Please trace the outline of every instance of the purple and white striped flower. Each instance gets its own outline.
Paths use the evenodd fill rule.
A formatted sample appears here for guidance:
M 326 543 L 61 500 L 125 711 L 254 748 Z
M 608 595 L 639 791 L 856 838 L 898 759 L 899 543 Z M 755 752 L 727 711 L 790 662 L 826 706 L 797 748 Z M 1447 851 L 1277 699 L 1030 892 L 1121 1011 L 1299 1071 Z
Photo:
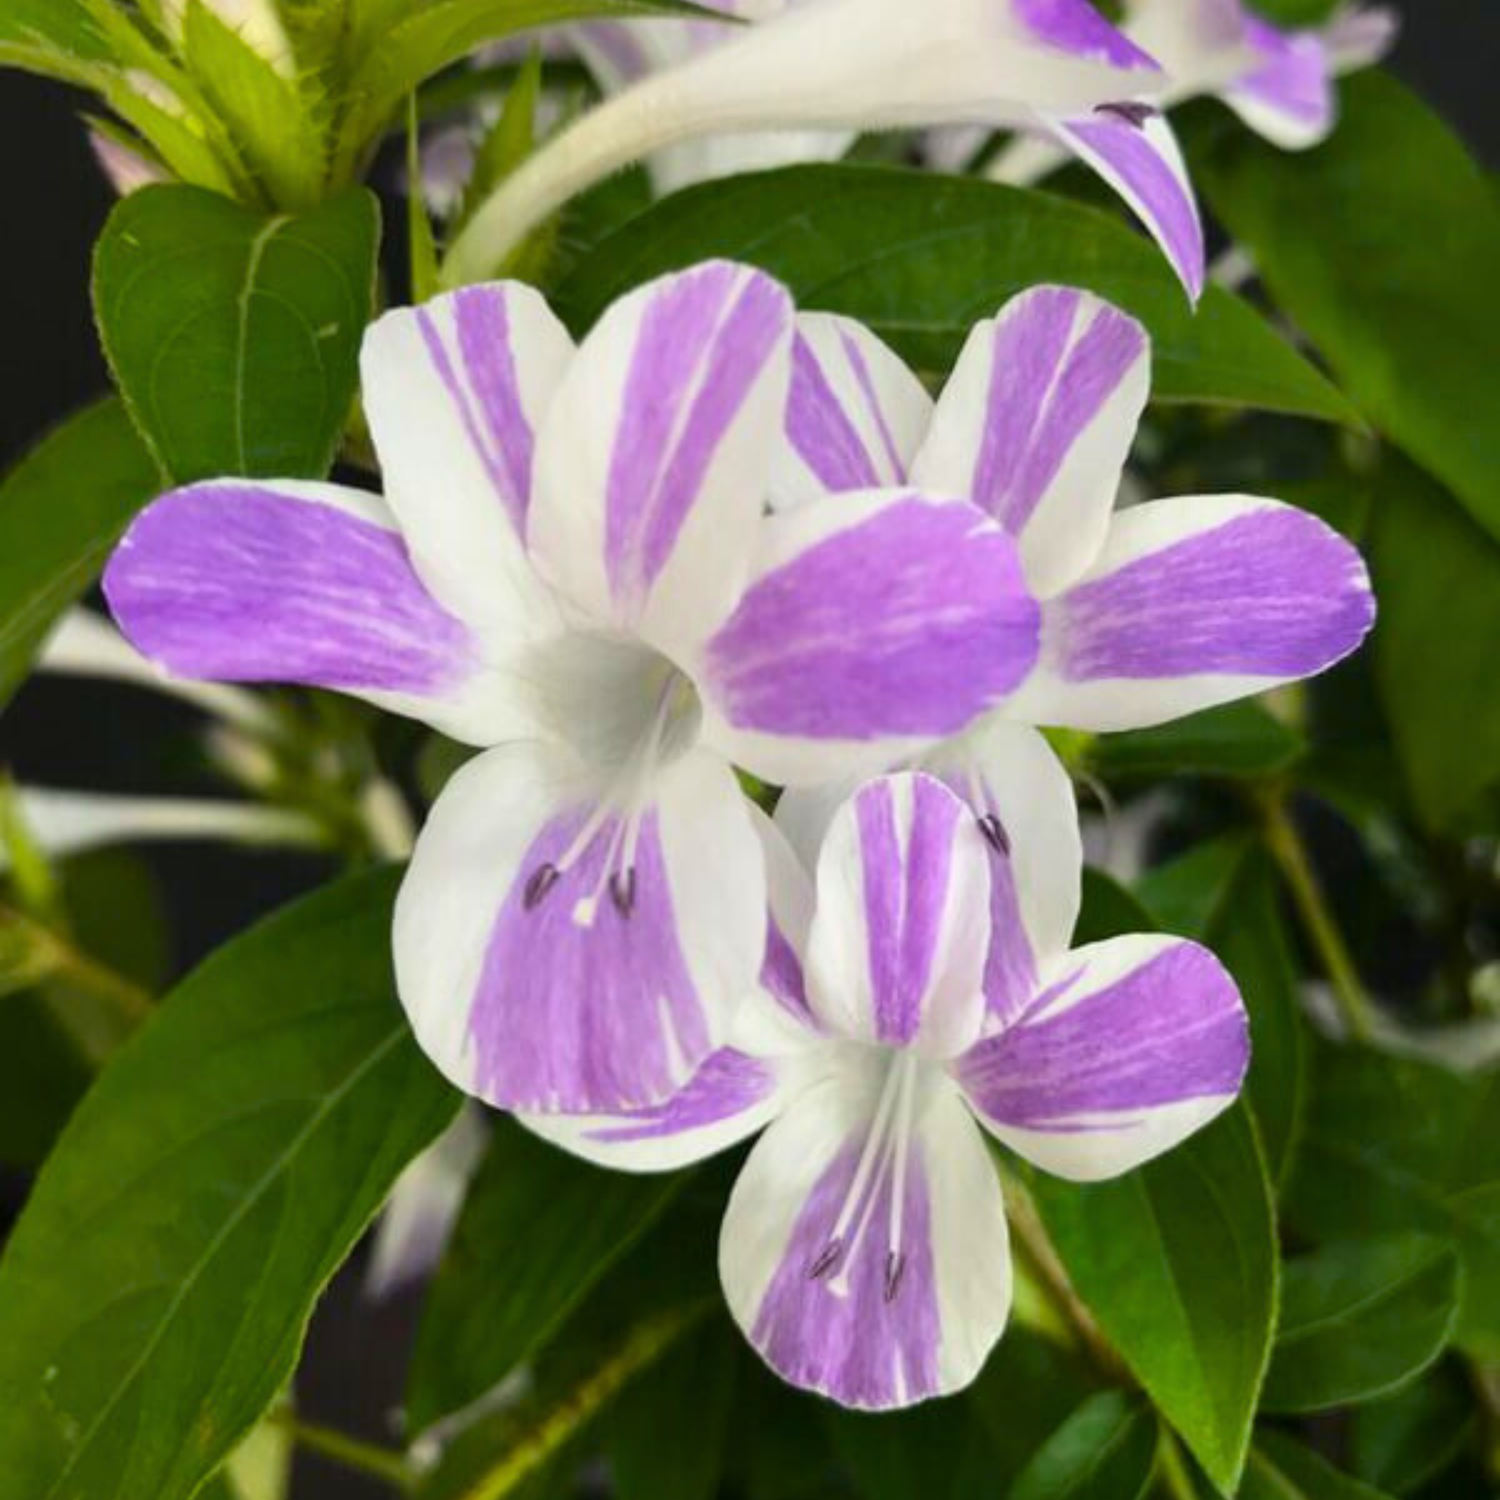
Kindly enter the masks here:
M 1085 0 L 802 0 L 756 8 L 769 14 L 756 25 L 723 28 L 718 45 L 704 45 L 702 34 L 673 67 L 646 53 L 614 71 L 635 80 L 544 146 L 482 204 L 451 249 L 445 273 L 451 284 L 482 276 L 534 227 L 579 192 L 626 164 L 699 141 L 764 132 L 819 132 L 969 124 L 1050 132 L 1122 194 L 1161 242 L 1192 296 L 1202 288 L 1204 255 L 1201 226 L 1180 153 L 1165 121 L 1143 103 L 1168 88 L 1169 80 L 1152 56 L 1102 19 Z
M 887 346 L 855 321 L 816 313 L 799 316 L 783 446 L 773 480 L 773 503 L 791 515 L 848 487 L 909 484 L 970 499 L 1015 539 L 1029 586 L 1043 602 L 1043 645 L 1035 670 L 1000 711 L 1007 720 L 1099 731 L 1145 727 L 1320 672 L 1357 647 L 1374 618 L 1368 576 L 1356 550 L 1320 521 L 1293 507 L 1250 495 L 1165 498 L 1114 510 L 1126 460 L 1149 392 L 1150 341 L 1141 324 L 1089 292 L 1047 285 L 1023 292 L 973 330 L 937 403 Z
M 646 164 L 656 191 L 664 195 L 701 181 L 803 162 L 841 158 L 856 136 L 853 130 L 791 129 L 730 133 L 689 140 L 651 154 Z M 634 21 L 594 21 L 566 28 L 573 46 L 606 95 L 617 94 L 646 77 L 681 64 L 734 38 L 737 29 L 710 21 L 658 19 Z M 706 7 L 743 22 L 763 23 L 793 8 L 816 0 L 706 0 Z
M 1149 391 L 1150 342 L 1140 324 L 1088 292 L 1042 286 L 1023 293 L 974 329 L 937 404 L 894 353 L 859 323 L 819 313 L 799 317 L 784 442 L 773 479 L 774 502 L 791 514 L 817 510 L 846 485 L 912 483 L 967 496 L 1014 537 L 1030 589 L 1042 602 L 1042 644 L 1034 672 L 997 710 L 916 762 L 967 798 L 998 844 L 1020 835 L 1017 848 L 1078 847 L 1077 817 L 1069 780 L 1033 725 L 1107 731 L 1150 726 L 1323 671 L 1357 647 L 1374 620 L 1368 574 L 1356 550 L 1320 521 L 1295 507 L 1248 495 L 1166 498 L 1114 509 L 1126 459 Z M 789 789 L 777 813 L 800 851 L 810 853 L 854 783 L 850 778 L 829 787 Z M 1031 979 L 1034 963 L 1019 940 L 996 955 L 986 983 L 993 1012 L 1007 1015 Z M 1028 915 L 1018 931 L 1070 932 L 1078 910 L 1076 887 L 1066 901 Z M 995 925 L 1013 924 L 1026 879 L 1014 890 L 997 878 L 993 891 Z
M 1124 24 L 1125 34 L 1159 60 L 1171 81 L 1156 102 L 1164 109 L 1205 94 L 1222 100 L 1255 132 L 1282 149 L 1301 150 L 1317 145 L 1331 133 L 1337 119 L 1336 77 L 1377 63 L 1393 46 L 1400 23 L 1390 7 L 1346 4 L 1322 27 L 1281 30 L 1249 11 L 1239 0 L 1130 0 Z M 1074 143 L 1045 136 L 1023 137 L 996 158 L 988 175 L 1014 184 L 1034 181 L 1066 163 Z
M 653 1109 L 602 1117 L 528 1119 L 537 1133 L 594 1162 L 627 1170 L 663 1170 L 698 1159 L 763 1129 L 732 1192 L 720 1237 L 720 1274 L 732 1314 L 763 1357 L 783 1378 L 852 1407 L 887 1410 L 955 1391 L 974 1379 L 1008 1319 L 1012 1282 L 1002 1190 L 979 1127 L 1045 1171 L 1083 1182 L 1116 1176 L 1168 1150 L 1232 1103 L 1248 1063 L 1247 1019 L 1233 982 L 1212 954 L 1194 943 L 1163 936 L 1128 936 L 1067 951 L 1068 929 L 1042 923 L 1026 937 L 1037 968 L 1003 1021 L 986 1011 L 983 976 L 1019 934 L 991 923 L 991 881 L 1024 887 L 1023 910 L 1048 911 L 1066 904 L 1079 879 L 1075 845 L 993 841 L 942 782 L 908 773 L 868 783 L 837 812 L 817 857 L 815 887 L 775 828 L 764 822 L 773 921 L 760 995 L 744 1009 L 730 1046 L 715 1054 L 677 1097 Z M 1010 788 L 1023 801 L 1029 786 L 1019 778 Z
M 352 693 L 486 749 L 448 784 L 420 836 L 397 906 L 394 940 L 399 990 L 424 1048 L 460 1087 L 504 1108 L 587 1110 L 639 1106 L 671 1094 L 726 1037 L 736 1005 L 753 987 L 765 942 L 762 853 L 727 755 L 766 778 L 807 783 L 921 750 L 995 705 L 1032 671 L 1040 620 L 1006 533 L 967 502 L 930 498 L 906 486 L 844 495 L 813 513 L 767 518 L 763 505 L 789 383 L 793 311 L 785 289 L 753 269 L 715 261 L 640 288 L 613 306 L 577 350 L 536 291 L 511 283 L 475 287 L 380 319 L 363 351 L 364 405 L 383 469 L 386 498 L 325 484 L 220 479 L 166 494 L 135 521 L 106 571 L 105 591 L 127 637 L 163 669 L 195 679 L 299 682 Z

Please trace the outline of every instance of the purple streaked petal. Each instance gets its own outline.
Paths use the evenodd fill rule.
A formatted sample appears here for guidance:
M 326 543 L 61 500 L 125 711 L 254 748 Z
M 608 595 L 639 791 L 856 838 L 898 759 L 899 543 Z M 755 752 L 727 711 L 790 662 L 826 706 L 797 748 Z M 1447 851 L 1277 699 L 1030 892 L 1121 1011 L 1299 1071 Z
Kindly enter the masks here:
M 1086 116 L 1043 120 L 1044 127 L 1108 182 L 1129 204 L 1164 250 L 1173 268 L 1194 303 L 1202 293 L 1206 275 L 1204 234 L 1201 219 L 1178 142 L 1164 117 L 1155 113 L 1140 123 L 1102 110 Z
M 905 774 L 867 783 L 835 817 L 818 857 L 818 908 L 808 940 L 808 990 L 813 1011 L 831 1034 L 949 1057 L 970 1045 L 984 1020 L 983 976 L 989 941 L 989 864 L 986 844 L 971 810 L 939 782 L 928 776 Z
M 686 1083 L 711 1052 L 728 1041 L 729 1023 L 740 1002 L 752 992 L 765 947 L 765 884 L 760 847 L 731 773 L 709 757 L 691 753 L 658 774 L 640 810 L 628 887 L 609 880 L 626 868 L 615 841 L 620 816 L 609 813 L 570 864 L 566 856 L 594 807 L 553 751 L 517 744 L 491 751 L 466 766 L 443 791 L 421 835 L 397 908 L 395 944 L 400 991 L 419 1038 L 436 1063 L 460 1086 L 502 1109 L 611 1114 L 658 1103 Z
M 529 542 L 534 560 L 572 602 L 602 624 L 638 632 L 661 646 L 695 644 L 728 609 L 744 576 L 768 488 L 770 466 L 788 381 L 792 307 L 784 288 L 759 272 L 727 262 L 709 262 L 642 287 L 611 307 L 579 350 L 541 436 Z
M 1401 23 L 1399 12 L 1392 6 L 1347 4 L 1336 11 L 1323 28 L 1322 37 L 1333 71 L 1338 74 L 1354 71 L 1378 63 L 1388 54 L 1399 36 Z
M 606 559 L 617 600 L 643 594 L 661 572 L 730 425 L 779 342 L 788 303 L 782 290 L 769 281 L 721 264 L 677 280 L 646 308 L 625 394 L 609 478 Z
M 1357 551 L 1322 522 L 1295 508 L 1245 496 L 1170 499 L 1132 507 L 1115 517 L 1105 548 L 1085 579 L 1045 605 L 1043 656 L 1037 672 L 1006 709 L 1026 721 L 1101 730 L 1146 726 L 1321 672 L 1358 647 L 1374 619 L 1374 605 L 1367 574 Z
M 390 505 L 408 539 L 416 569 L 436 596 L 468 622 L 518 636 L 545 610 L 523 549 L 538 425 L 574 352 L 568 335 L 535 290 L 517 282 L 467 287 L 422 305 L 391 311 L 369 328 L 362 353 L 363 397 Z
M 1006 1030 L 979 1043 L 954 1065 L 954 1073 L 982 1121 L 999 1139 L 1046 1171 L 1078 1180 L 1096 1180 L 1120 1174 L 1171 1148 L 1229 1105 L 1238 1093 L 1249 1060 L 1248 1022 L 1234 982 L 1209 950 L 1178 938 L 1136 936 L 1111 940 L 1078 950 L 1060 961 L 1055 982 Z
M 753 772 L 785 785 L 813 782 L 849 772 L 852 757 L 876 768 L 961 729 L 1023 682 L 1035 657 L 1039 611 L 1022 578 L 1013 542 L 971 505 L 900 491 L 837 494 L 768 519 L 751 583 L 733 614 L 708 644 L 697 677 L 705 703 L 707 731 L 724 751 Z
M 773 504 L 783 507 L 831 492 L 895 486 L 906 482 L 909 466 L 931 418 L 932 403 L 920 381 L 880 339 L 852 319 L 817 313 L 799 315 L 792 353 L 792 375 L 782 447 L 773 481 Z
M 780 1065 L 726 1046 L 710 1054 L 689 1081 L 676 1093 L 656 1105 L 613 1114 L 559 1115 L 521 1115 L 521 1123 L 538 1135 L 579 1157 L 616 1170 L 646 1172 L 675 1170 L 722 1151 L 762 1129 L 784 1104 Z
M 1258 56 L 1257 66 L 1224 90 L 1223 98 L 1250 127 L 1284 149 L 1305 149 L 1324 139 L 1332 129 L 1336 113 L 1331 60 L 1321 36 L 1309 30 L 1285 34 L 1264 21 L 1246 15 L 1244 37 Z
M 104 590 L 121 630 L 144 655 L 176 675 L 197 679 L 245 682 L 294 682 L 363 694 L 413 699 L 441 698 L 453 693 L 476 668 L 478 647 L 470 632 L 429 594 L 413 571 L 401 534 L 376 497 L 325 485 L 215 481 L 170 492 L 148 507 L 129 528 L 105 572 Z
M 425 1279 L 437 1269 L 473 1177 L 488 1141 L 488 1128 L 480 1108 L 466 1103 L 450 1127 L 404 1169 L 386 1203 L 377 1226 L 364 1281 L 365 1295 L 379 1301 Z
M 764 1359 L 784 1379 L 851 1407 L 876 1410 L 901 1407 L 958 1389 L 972 1381 L 1005 1324 L 1010 1299 L 1010 1271 L 1004 1213 L 998 1182 L 979 1135 L 955 1094 L 939 1080 L 923 1104 L 899 1180 L 887 1156 L 857 1192 L 855 1181 L 875 1115 L 879 1076 L 866 1080 L 828 1080 L 797 1097 L 754 1147 L 731 1196 L 720 1240 L 720 1271 L 731 1312 Z M 853 1197 L 854 1214 L 838 1245 L 832 1239 L 845 1204 Z M 892 1231 L 892 1206 L 899 1190 L 901 1201 L 899 1250 Z
M 964 799 L 975 818 L 987 818 L 991 933 L 984 979 L 989 1028 L 1009 1022 L 1034 998 L 1039 971 L 1067 950 L 1079 910 L 1083 859 L 1075 795 L 1065 768 L 1040 734 L 1025 726 L 989 721 L 926 758 L 921 765 Z
M 788 1037 L 794 1047 L 821 1030 L 807 999 L 803 962 L 816 899 L 811 876 L 780 828 L 757 807 L 750 813 L 764 854 L 769 902 L 766 949 L 760 974 L 760 989 L 784 1019 L 793 1023 L 790 1032 L 783 1028 L 779 1039 L 773 1043 L 761 1027 L 756 1035 L 743 1039 L 746 1050 L 760 1054 L 785 1050 L 782 1044 Z
M 1029 585 L 1042 598 L 1071 582 L 1088 566 L 1102 544 L 1128 452 L 1149 392 L 1149 345 L 1142 326 L 1098 297 L 1066 287 L 1037 287 L 1014 298 L 995 319 L 974 328 L 938 404 L 929 433 L 913 466 L 913 481 L 924 489 L 963 495 L 994 518 L 1017 541 Z
M 1156 61 L 1100 15 L 1087 0 L 1010 0 L 1014 16 L 1033 38 L 1082 60 L 1096 62 L 1117 68 L 1159 71 Z

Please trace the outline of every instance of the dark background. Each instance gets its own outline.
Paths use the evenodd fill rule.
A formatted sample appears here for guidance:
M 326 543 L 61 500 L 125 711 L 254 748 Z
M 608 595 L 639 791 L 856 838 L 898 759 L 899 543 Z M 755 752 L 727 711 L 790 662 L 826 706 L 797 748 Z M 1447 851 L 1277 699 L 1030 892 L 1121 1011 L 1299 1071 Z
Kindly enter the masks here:
M 43 431 L 107 388 L 86 292 L 91 245 L 111 206 L 113 196 L 96 168 L 75 113 L 82 101 L 63 88 L 13 72 L 0 74 L 0 179 L 4 195 L 0 235 L 0 467 L 8 468 Z M 193 713 L 119 686 L 39 681 L 28 685 L 0 720 L 0 762 L 23 780 L 58 786 L 161 792 L 207 792 L 176 747 L 192 733 Z M 413 1309 L 410 1299 L 376 1309 L 359 1297 L 357 1269 L 336 1284 L 316 1319 L 299 1385 L 303 1406 L 315 1417 L 378 1439 L 389 1435 Z M 1500 0 L 1405 0 L 1405 32 L 1390 66 L 1436 105 L 1492 171 L 1500 166 L 1500 112 L 1493 100 L 1500 72 Z M 329 873 L 319 861 L 198 848 L 153 850 L 149 859 L 173 916 L 175 968 L 179 971 L 250 921 Z M 298 1500 L 351 1500 L 383 1490 L 310 1461 L 298 1461 Z M 25 1182 L 0 1174 L 0 1232 L 23 1198 Z

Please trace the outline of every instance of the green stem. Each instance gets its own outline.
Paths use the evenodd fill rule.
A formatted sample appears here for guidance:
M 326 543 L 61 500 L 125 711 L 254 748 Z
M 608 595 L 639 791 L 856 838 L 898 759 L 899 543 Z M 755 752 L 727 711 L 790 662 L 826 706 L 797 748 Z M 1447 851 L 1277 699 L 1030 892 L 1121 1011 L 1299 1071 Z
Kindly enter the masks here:
M 1198 1492 L 1174 1435 L 1162 1425 L 1157 1458 L 1158 1474 L 1164 1487 L 1173 1500 L 1199 1500 Z
M 1012 1173 L 1001 1170 L 1007 1217 L 1017 1258 L 1029 1273 L 1032 1285 L 1050 1306 L 1059 1321 L 1075 1335 L 1076 1343 L 1105 1376 L 1115 1383 L 1133 1385 L 1133 1377 L 1073 1288 L 1063 1264 L 1024 1185 Z
M 612 1356 L 546 1410 L 519 1441 L 510 1447 L 497 1463 L 463 1491 L 460 1500 L 501 1500 L 510 1495 L 641 1371 L 656 1361 L 679 1337 L 698 1322 L 712 1304 L 706 1301 L 667 1312 L 637 1327 Z
M 131 1029 L 147 1020 L 154 1010 L 153 999 L 148 990 L 76 948 L 63 936 L 42 923 L 7 906 L 0 906 L 0 923 L 21 932 L 34 958 L 36 978 L 59 978 L 105 1002 L 114 1012 L 123 1029 Z
M 1305 929 L 1324 966 L 1349 1034 L 1357 1040 L 1368 1041 L 1375 1033 L 1375 1012 L 1348 948 L 1333 917 L 1296 825 L 1289 815 L 1283 793 L 1273 790 L 1262 799 L 1261 806 L 1267 846 L 1286 882 Z
M 400 1493 L 410 1493 L 414 1487 L 415 1475 L 405 1458 L 397 1451 L 366 1442 L 330 1428 L 302 1420 L 287 1408 L 269 1412 L 267 1420 L 289 1435 L 298 1446 L 346 1468 L 385 1482 Z

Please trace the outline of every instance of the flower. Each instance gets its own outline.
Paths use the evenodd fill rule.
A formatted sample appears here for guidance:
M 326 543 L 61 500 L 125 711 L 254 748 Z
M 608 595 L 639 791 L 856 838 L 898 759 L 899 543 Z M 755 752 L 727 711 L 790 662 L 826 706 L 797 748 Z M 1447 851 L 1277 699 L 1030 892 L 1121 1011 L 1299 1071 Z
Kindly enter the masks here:
M 783 445 L 773 478 L 773 502 L 788 514 L 845 488 L 904 483 L 969 499 L 1014 537 L 1029 587 L 1043 603 L 1043 641 L 1036 668 L 1000 711 L 1006 719 L 1096 731 L 1145 727 L 1322 671 L 1357 647 L 1374 618 L 1368 576 L 1356 550 L 1323 523 L 1299 509 L 1251 495 L 1215 495 L 1156 500 L 1114 510 L 1124 466 L 1149 389 L 1150 341 L 1140 323 L 1085 290 L 1045 285 L 1025 291 L 973 329 L 937 404 L 888 347 L 854 320 L 806 313 L 798 319 Z
M 324 844 L 323 832 L 312 819 L 297 811 L 238 801 L 144 796 L 21 785 L 14 789 L 16 812 L 29 840 L 39 852 L 51 857 L 63 857 L 111 845 L 149 841 L 208 840 L 262 847 L 316 848 Z M 10 867 L 10 854 L 0 840 L 0 875 Z
M 641 1105 L 671 1094 L 724 1039 L 737 1004 L 752 987 L 764 947 L 765 895 L 761 850 L 728 757 L 767 779 L 808 783 L 922 749 L 1001 700 L 1032 668 L 1040 619 L 1006 535 L 970 505 L 899 488 L 850 494 L 803 514 L 767 518 L 763 506 L 789 381 L 793 312 L 786 290 L 753 269 L 714 261 L 637 289 L 609 310 L 577 351 L 539 294 L 516 282 L 476 287 L 380 319 L 362 351 L 364 403 L 384 474 L 385 498 L 328 484 L 229 479 L 188 486 L 156 501 L 133 524 L 106 570 L 105 593 L 128 638 L 162 668 L 191 678 L 294 681 L 347 691 L 485 749 L 444 788 L 419 838 L 395 911 L 397 985 L 421 1043 L 456 1084 L 504 1108 L 591 1110 Z
M 468 1102 L 450 1126 L 403 1170 L 388 1198 L 373 1237 L 363 1288 L 367 1297 L 383 1300 L 426 1278 L 440 1261 L 489 1138 L 480 1107 Z
M 646 76 L 678 65 L 736 38 L 739 29 L 710 21 L 655 19 L 640 21 L 595 21 L 566 28 L 573 46 L 607 95 L 617 94 Z M 804 129 L 737 133 L 687 140 L 652 154 L 646 163 L 655 189 L 663 195 L 705 180 L 803 162 L 838 159 L 854 141 L 856 131 Z M 708 0 L 706 7 L 744 21 L 762 23 L 810 0 Z
M 450 250 L 444 274 L 450 285 L 481 277 L 566 200 L 624 165 L 687 142 L 751 131 L 852 130 L 968 123 L 1054 129 L 1139 210 L 1194 296 L 1202 286 L 1203 235 L 1180 155 L 1164 121 L 1131 103 L 1166 88 L 1167 79 L 1150 56 L 1103 20 L 1085 0 L 851 0 L 806 0 L 656 73 L 645 75 L 557 136 L 499 185 L 475 213 Z
M 744 1009 L 731 1045 L 711 1058 L 678 1097 L 655 1109 L 608 1117 L 528 1119 L 537 1133 L 592 1161 L 626 1170 L 661 1171 L 696 1160 L 762 1130 L 730 1196 L 720 1238 L 720 1275 L 731 1312 L 756 1349 L 785 1379 L 857 1408 L 895 1408 L 959 1389 L 975 1377 L 1008 1318 L 1011 1284 L 1003 1194 L 979 1126 L 1044 1171 L 1083 1182 L 1116 1176 L 1168 1150 L 1231 1104 L 1249 1061 L 1246 1017 L 1233 982 L 1208 950 L 1172 936 L 1126 936 L 1067 951 L 1078 887 L 1077 844 L 1002 847 L 984 834 L 965 805 L 937 780 L 909 772 L 868 783 L 837 812 L 816 860 L 816 887 L 773 827 L 763 823 L 774 913 L 760 996 Z M 1035 975 L 1012 1014 L 987 1017 L 982 974 L 1020 936 L 1039 958 Z M 991 923 L 990 881 L 1024 882 L 1022 911 L 1052 914 L 1028 934 Z M 1030 786 L 1018 775 L 1007 787 L 1023 803 Z
M 1323 27 L 1281 30 L 1252 13 L 1238 0 L 1132 0 L 1125 30 L 1142 45 L 1152 48 L 1172 77 L 1164 102 L 1174 104 L 1205 93 L 1220 97 L 1253 129 L 1277 146 L 1294 150 L 1314 146 L 1331 132 L 1337 112 L 1332 78 L 1377 62 L 1394 42 L 1400 24 L 1394 11 L 1384 6 L 1344 5 Z
M 144 187 L 171 181 L 170 176 L 163 166 L 113 133 L 108 133 L 96 127 L 88 132 L 89 145 L 101 170 L 115 193 L 123 198 Z
M 1249 11 L 1237 0 L 1135 0 L 1128 6 L 1124 31 L 1164 65 L 1171 82 L 1157 101 L 1164 109 L 1201 95 L 1214 95 L 1235 111 L 1248 126 L 1275 145 L 1288 150 L 1305 149 L 1325 140 L 1335 126 L 1337 107 L 1333 78 L 1377 62 L 1393 45 L 1400 22 L 1390 7 L 1345 5 L 1322 27 L 1282 31 Z M 1072 143 L 1054 136 L 1022 138 L 997 157 L 987 175 L 1016 184 L 1035 181 L 1066 162 Z
M 1042 643 L 1036 666 L 1014 693 L 984 719 L 915 762 L 960 790 L 999 841 L 1030 829 L 1025 845 L 1077 842 L 1076 817 L 1068 782 L 1033 725 L 1104 731 L 1146 727 L 1320 672 L 1357 648 L 1375 615 L 1368 575 L 1357 551 L 1322 522 L 1295 507 L 1244 494 L 1150 500 L 1116 511 L 1113 504 L 1149 386 L 1150 340 L 1139 324 L 1101 299 L 1073 288 L 1039 287 L 1023 293 L 973 330 L 937 404 L 888 346 L 851 319 L 804 313 L 798 322 L 784 442 L 773 479 L 774 503 L 793 512 L 816 510 L 845 485 L 910 483 L 969 498 L 1015 538 L 1028 586 L 1042 602 Z M 801 851 L 812 851 L 854 780 L 787 791 L 777 815 Z M 993 1011 L 1005 1015 L 1029 980 L 1030 962 L 1017 942 L 986 980 Z M 996 926 L 1010 919 L 1016 895 L 999 879 L 993 887 Z M 1032 792 L 1018 803 L 1008 788 L 1019 776 Z

